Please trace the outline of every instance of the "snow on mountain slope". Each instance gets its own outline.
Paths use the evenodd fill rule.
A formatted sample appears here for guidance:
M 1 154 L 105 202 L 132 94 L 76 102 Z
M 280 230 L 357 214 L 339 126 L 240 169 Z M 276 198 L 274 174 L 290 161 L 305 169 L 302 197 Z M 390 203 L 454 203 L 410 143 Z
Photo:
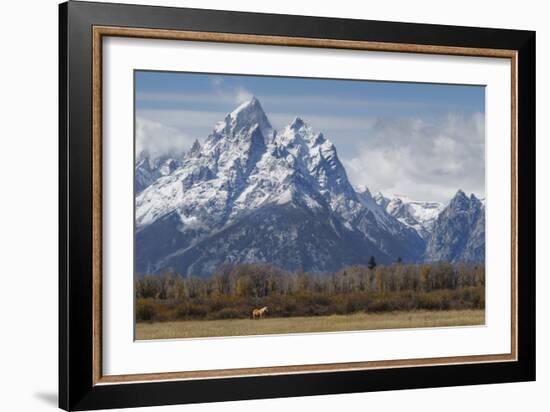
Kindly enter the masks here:
M 424 242 L 416 232 L 387 213 L 372 198 L 368 190 L 358 193 L 352 188 L 334 145 L 320 133 L 316 133 L 299 117 L 279 132 L 273 129 L 258 100 L 254 98 L 241 105 L 217 124 L 202 146 L 196 142 L 192 149 L 179 160 L 179 167 L 169 174 L 160 177 L 136 196 L 136 224 L 137 270 L 155 272 L 171 267 L 183 273 L 207 274 L 214 267 L 228 261 L 240 263 L 258 261 L 277 263 L 289 270 L 331 270 L 349 264 L 364 263 L 373 254 L 380 262 L 390 262 L 399 257 L 406 261 L 418 261 L 424 250 Z M 249 225 L 260 217 L 272 223 L 260 231 Z M 319 253 L 334 254 L 320 259 Z
M 135 189 L 136 193 L 139 193 L 156 181 L 159 178 L 170 174 L 180 166 L 179 160 L 168 156 L 164 156 L 153 158 L 146 152 L 141 152 L 138 158 L 135 167 Z
M 427 239 L 430 235 L 433 229 L 434 224 L 438 216 L 444 208 L 443 204 L 439 202 L 429 201 L 421 201 L 413 200 L 405 196 L 399 195 L 395 195 L 391 198 L 385 197 L 382 193 L 378 192 L 374 198 L 377 204 L 385 209 L 389 214 L 397 219 L 402 223 L 414 229 L 423 239 Z

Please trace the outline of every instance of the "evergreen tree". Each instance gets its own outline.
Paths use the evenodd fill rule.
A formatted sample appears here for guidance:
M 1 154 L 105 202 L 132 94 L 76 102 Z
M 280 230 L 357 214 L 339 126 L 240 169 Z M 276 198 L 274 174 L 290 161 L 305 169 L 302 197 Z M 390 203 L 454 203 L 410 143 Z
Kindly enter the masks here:
M 368 268 L 372 270 L 373 269 L 377 266 L 376 261 L 374 257 L 375 256 L 370 256 L 369 260 L 367 264 Z

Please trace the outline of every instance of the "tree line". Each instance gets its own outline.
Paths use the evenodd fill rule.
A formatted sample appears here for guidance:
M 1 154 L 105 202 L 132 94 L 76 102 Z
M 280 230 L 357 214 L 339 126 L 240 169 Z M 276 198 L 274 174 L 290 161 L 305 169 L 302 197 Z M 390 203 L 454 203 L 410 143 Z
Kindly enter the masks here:
M 222 265 L 209 277 L 183 276 L 170 270 L 158 275 L 137 274 L 135 284 L 137 321 L 239 318 L 249 317 L 253 307 L 269 306 L 270 316 L 309 316 L 352 313 L 360 311 L 390 311 L 395 310 L 484 308 L 485 267 L 481 264 L 452 264 L 444 262 L 429 264 L 406 264 L 399 262 L 389 265 L 377 265 L 373 257 L 366 266 L 360 265 L 349 266 L 333 273 L 288 272 L 270 265 L 254 264 Z

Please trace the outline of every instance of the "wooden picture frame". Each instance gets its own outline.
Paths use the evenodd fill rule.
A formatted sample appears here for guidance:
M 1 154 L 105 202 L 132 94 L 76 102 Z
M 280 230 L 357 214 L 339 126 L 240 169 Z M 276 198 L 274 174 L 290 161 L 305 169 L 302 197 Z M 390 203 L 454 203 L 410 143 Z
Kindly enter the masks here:
M 297 396 L 535 380 L 535 32 L 523 31 L 279 15 L 82 2 L 60 4 L 59 47 L 60 126 L 59 161 L 60 178 L 59 317 L 59 406 L 67 410 L 77 410 Z M 511 295 L 511 353 L 504 354 L 268 367 L 106 376 L 102 372 L 102 182 L 109 177 L 102 174 L 102 40 L 105 36 L 306 47 L 503 58 L 511 61 L 512 104 L 510 110 L 512 138 L 511 179 L 512 187 L 510 224 L 512 228 Z

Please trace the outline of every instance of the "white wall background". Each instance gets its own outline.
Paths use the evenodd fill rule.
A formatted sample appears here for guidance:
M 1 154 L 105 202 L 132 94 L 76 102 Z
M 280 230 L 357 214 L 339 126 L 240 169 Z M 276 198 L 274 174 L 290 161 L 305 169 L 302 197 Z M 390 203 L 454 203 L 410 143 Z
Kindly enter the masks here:
M 39 411 L 56 409 L 57 400 L 57 34 L 57 0 L 29 0 L 24 2 L 3 2 L 0 16 L 1 61 L 0 68 L 0 135 L 3 145 L 0 154 L 0 275 L 3 281 L 0 285 L 1 346 L 0 355 L 0 409 L 7 411 Z M 550 175 L 549 148 L 549 118 L 550 29 L 545 2 L 537 0 L 486 2 L 475 0 L 444 2 L 436 0 L 395 0 L 391 2 L 363 2 L 343 0 L 329 2 L 281 0 L 266 2 L 250 0 L 157 1 L 151 0 L 144 3 L 235 10 L 460 25 L 529 29 L 537 31 L 537 170 L 538 248 L 537 274 L 538 382 L 526 383 L 344 395 L 166 407 L 162 410 L 197 411 L 219 411 L 342 410 L 351 411 L 360 410 L 455 411 L 482 410 L 515 411 L 527 408 L 530 412 L 548 410 L 548 400 L 545 392 L 550 386 L 550 356 L 548 351 L 550 334 L 550 304 L 545 298 L 550 289 L 544 255 L 549 245 L 546 234 L 550 229 L 545 208 L 550 196 L 544 177 Z

